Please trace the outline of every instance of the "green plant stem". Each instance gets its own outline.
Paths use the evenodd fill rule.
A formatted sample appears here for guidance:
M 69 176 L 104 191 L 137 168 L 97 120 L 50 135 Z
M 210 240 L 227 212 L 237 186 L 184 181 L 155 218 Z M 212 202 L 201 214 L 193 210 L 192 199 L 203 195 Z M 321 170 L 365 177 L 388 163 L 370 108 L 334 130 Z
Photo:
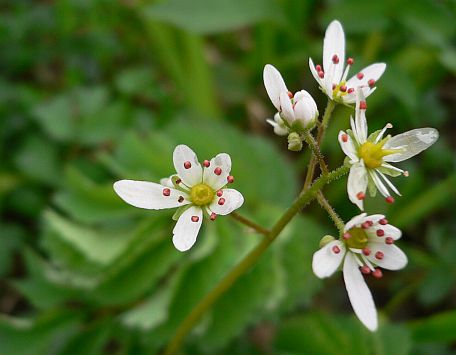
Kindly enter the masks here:
M 348 172 L 348 167 L 343 166 L 327 174 L 316 179 L 310 188 L 304 188 L 292 204 L 283 214 L 270 231 L 267 237 L 233 268 L 192 310 L 179 326 L 174 336 L 163 354 L 170 355 L 174 354 L 178 351 L 183 340 L 203 314 L 215 303 L 217 299 L 227 291 L 236 281 L 240 277 L 247 272 L 250 268 L 261 256 L 268 247 L 277 237 L 285 227 L 299 211 L 313 199 L 314 199 L 323 186 L 339 178 Z
M 324 136 L 325 131 L 329 123 L 329 121 L 336 104 L 333 100 L 328 99 L 328 102 L 323 116 L 322 121 L 318 127 L 317 136 L 317 143 L 319 147 Z M 315 170 L 317 159 L 315 155 L 312 155 L 310 159 L 306 179 L 304 184 L 304 188 L 308 188 L 312 182 Z
M 325 176 L 328 172 L 328 169 L 323 156 L 320 150 L 319 143 L 318 145 L 314 138 L 309 131 L 308 131 L 303 134 L 304 139 L 311 149 L 313 154 L 312 157 L 316 156 L 315 157 L 315 160 L 319 163 L 321 171 Z
M 317 192 L 317 200 L 321 207 L 325 209 L 339 231 L 341 235 L 342 234 L 345 226 L 345 224 L 331 205 L 325 197 L 322 191 Z
M 253 229 L 257 232 L 266 236 L 269 236 L 270 231 L 267 229 L 259 225 L 247 218 L 241 215 L 236 212 L 232 212 L 228 215 L 233 218 L 239 222 Z

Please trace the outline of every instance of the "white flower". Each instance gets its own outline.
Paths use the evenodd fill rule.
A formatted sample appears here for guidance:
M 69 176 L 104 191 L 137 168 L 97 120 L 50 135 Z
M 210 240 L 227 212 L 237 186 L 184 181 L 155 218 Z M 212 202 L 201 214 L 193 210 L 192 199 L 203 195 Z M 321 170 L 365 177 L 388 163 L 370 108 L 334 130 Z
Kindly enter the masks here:
M 320 64 L 315 66 L 311 58 L 309 58 L 309 66 L 313 76 L 318 83 L 322 91 L 331 99 L 341 103 L 348 104 L 354 103 L 356 99 L 355 92 L 355 88 L 362 87 L 365 97 L 369 96 L 375 89 L 376 82 L 382 75 L 387 65 L 383 63 L 377 63 L 370 65 L 363 69 L 347 81 L 347 77 L 351 66 L 354 62 L 353 58 L 348 58 L 346 68 L 345 65 L 345 38 L 343 28 L 339 21 L 335 20 L 328 27 L 325 34 L 323 50 L 323 68 Z
M 367 107 L 362 91 L 357 91 L 358 99 L 356 104 L 355 121 L 351 116 L 351 130 L 339 132 L 338 139 L 342 149 L 349 159 L 351 166 L 348 180 L 347 189 L 350 200 L 362 210 L 366 189 L 369 188 L 370 195 L 375 196 L 377 188 L 389 204 L 395 201 L 390 194 L 389 189 L 399 195 L 399 191 L 385 175 L 394 177 L 402 174 L 407 177 L 409 173 L 390 164 L 390 163 L 403 161 L 416 155 L 431 146 L 437 140 L 439 135 L 437 130 L 433 128 L 422 128 L 411 130 L 393 137 L 389 135 L 383 138 L 386 129 L 393 127 L 389 122 L 382 130 L 374 132 L 368 137 L 368 128 L 365 113 Z
M 274 115 L 274 120 L 269 119 L 265 120 L 274 128 L 274 132 L 276 135 L 283 136 L 288 135 L 289 131 L 286 125 L 278 112 Z
M 276 134 L 285 135 L 283 130 L 276 131 L 276 127 L 282 123 L 286 126 L 287 132 L 297 131 L 299 132 L 304 130 L 313 128 L 315 124 L 318 113 L 317 105 L 312 97 L 307 91 L 303 90 L 299 91 L 293 95 L 287 88 L 283 79 L 279 71 L 274 66 L 267 64 L 264 69 L 263 74 L 264 84 L 269 97 L 276 108 L 282 121 L 280 121 L 274 117 L 274 122 L 268 119 L 268 123 L 274 126 Z
M 180 207 L 176 214 L 177 222 L 173 230 L 173 242 L 178 251 L 185 251 L 191 248 L 195 242 L 202 223 L 203 211 L 213 220 L 219 215 L 227 215 L 242 205 L 244 201 L 243 195 L 236 190 L 225 187 L 228 183 L 232 183 L 235 179 L 230 175 L 231 167 L 231 160 L 229 155 L 224 153 L 219 154 L 210 160 L 205 160 L 201 165 L 198 161 L 196 154 L 186 145 L 179 145 L 174 149 L 173 160 L 177 174 L 168 178 L 162 179 L 159 184 L 151 182 L 127 180 L 118 181 L 114 183 L 114 190 L 125 202 L 136 207 L 155 210 Z
M 312 268 L 317 277 L 324 278 L 331 276 L 343 263 L 343 276 L 348 295 L 352 306 L 355 313 L 360 320 L 369 330 L 373 331 L 377 329 L 377 313 L 371 293 L 364 279 L 362 274 L 371 274 L 377 278 L 383 277 L 379 267 L 390 270 L 398 270 L 404 268 L 407 263 L 407 256 L 393 243 L 401 237 L 401 231 L 388 223 L 384 216 L 379 214 L 368 216 L 363 213 L 351 219 L 345 226 L 343 238 L 330 242 L 313 254 Z

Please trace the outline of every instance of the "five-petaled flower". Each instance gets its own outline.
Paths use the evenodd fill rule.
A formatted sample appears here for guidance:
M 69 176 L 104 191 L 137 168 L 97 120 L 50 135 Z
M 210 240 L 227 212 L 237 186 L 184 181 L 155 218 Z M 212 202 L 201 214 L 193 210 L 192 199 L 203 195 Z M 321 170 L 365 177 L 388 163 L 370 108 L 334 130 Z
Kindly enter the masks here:
M 151 182 L 127 180 L 121 180 L 114 183 L 114 190 L 124 201 L 136 207 L 155 210 L 179 207 L 174 218 L 178 220 L 173 230 L 173 242 L 178 251 L 185 251 L 191 248 L 195 242 L 202 223 L 203 213 L 207 214 L 212 221 L 219 215 L 227 215 L 242 205 L 244 201 L 242 194 L 234 189 L 226 188 L 226 184 L 234 182 L 234 178 L 230 175 L 231 167 L 231 159 L 229 155 L 224 153 L 219 154 L 210 160 L 206 160 L 200 164 L 195 153 L 187 145 L 179 145 L 174 149 L 173 160 L 177 174 L 161 180 L 159 184 Z
M 387 65 L 383 63 L 375 63 L 366 67 L 348 80 L 347 78 L 350 68 L 354 62 L 353 58 L 348 58 L 346 62 L 347 66 L 345 68 L 345 38 L 343 28 L 339 21 L 335 20 L 328 26 L 325 35 L 323 49 L 323 66 L 319 65 L 315 66 L 311 58 L 309 58 L 309 66 L 313 76 L 318 83 L 322 91 L 332 100 L 345 104 L 351 104 L 355 102 L 356 98 L 355 91 L 357 87 L 362 87 L 365 97 L 369 96 L 376 88 L 375 86 L 377 81 L 382 75 Z
M 297 93 L 293 94 L 288 90 L 284 81 L 279 71 L 274 66 L 267 64 L 264 69 L 263 74 L 264 84 L 269 97 L 271 101 L 278 111 L 279 115 L 274 117 L 274 121 L 267 120 L 274 128 L 275 133 L 279 135 L 284 135 L 291 132 L 301 132 L 313 128 L 319 113 L 315 102 L 311 95 L 305 90 L 298 91 Z
M 387 202 L 391 203 L 395 200 L 390 194 L 389 189 L 399 195 L 399 191 L 385 175 L 394 177 L 402 174 L 407 177 L 409 173 L 388 163 L 401 162 L 414 156 L 431 146 L 437 140 L 439 135 L 437 130 L 433 128 L 423 128 L 411 130 L 393 137 L 389 135 L 383 138 L 385 130 L 393 126 L 389 123 L 381 130 L 375 132 L 368 136 L 368 128 L 365 113 L 367 106 L 362 91 L 358 89 L 357 94 L 358 98 L 356 104 L 355 119 L 351 118 L 351 130 L 340 131 L 338 137 L 341 148 L 348 157 L 351 166 L 347 184 L 348 198 L 362 210 L 366 191 L 368 187 L 371 196 L 375 196 L 377 188 L 385 198 Z
M 393 243 L 401 237 L 401 230 L 389 224 L 384 215 L 379 214 L 367 216 L 365 212 L 351 219 L 345 226 L 343 237 L 339 240 L 333 240 L 314 253 L 312 264 L 313 271 L 319 279 L 331 276 L 343 263 L 343 274 L 345 285 L 351 304 L 356 315 L 367 328 L 372 331 L 377 330 L 377 314 L 372 295 L 364 279 L 363 274 L 381 278 L 382 274 L 380 267 L 385 269 L 396 270 L 404 268 L 407 263 L 407 256 Z

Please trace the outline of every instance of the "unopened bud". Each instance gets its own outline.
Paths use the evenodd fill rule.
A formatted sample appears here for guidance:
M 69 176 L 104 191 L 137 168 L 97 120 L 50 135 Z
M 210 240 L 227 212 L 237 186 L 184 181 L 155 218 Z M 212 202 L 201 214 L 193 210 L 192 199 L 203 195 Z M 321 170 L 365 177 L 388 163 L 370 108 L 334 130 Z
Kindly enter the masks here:
M 288 149 L 291 151 L 301 151 L 303 146 L 301 137 L 298 133 L 294 132 L 291 132 L 288 136 Z
M 332 236 L 330 235 L 326 235 L 320 240 L 319 245 L 319 247 L 322 248 L 326 245 L 335 240 L 336 239 Z

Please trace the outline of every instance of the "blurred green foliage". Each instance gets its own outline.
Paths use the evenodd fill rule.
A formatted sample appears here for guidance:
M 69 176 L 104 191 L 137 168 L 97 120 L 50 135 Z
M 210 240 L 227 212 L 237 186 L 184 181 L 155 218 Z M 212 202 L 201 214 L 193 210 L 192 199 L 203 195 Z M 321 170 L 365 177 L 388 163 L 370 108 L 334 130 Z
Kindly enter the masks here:
M 0 354 L 157 354 L 192 307 L 261 238 L 226 217 L 204 225 L 195 247 L 185 255 L 173 249 L 171 211 L 146 212 L 126 205 L 113 192 L 111 183 L 120 178 L 155 180 L 173 173 L 171 153 L 177 143 L 189 144 L 203 160 L 223 151 L 231 154 L 237 189 L 247 198 L 241 212 L 269 227 L 292 200 L 302 180 L 308 155 L 286 152 L 286 142 L 272 134 L 264 119 L 274 114 L 262 84 L 262 68 L 267 62 L 278 66 L 292 91 L 304 88 L 314 95 L 322 112 L 326 102 L 308 71 L 308 57 L 321 62 L 323 33 L 328 23 L 337 17 L 343 24 L 347 35 L 347 53 L 355 58 L 355 70 L 375 60 L 389 64 L 375 94 L 369 98 L 368 121 L 372 131 L 391 121 L 395 133 L 422 126 L 438 127 L 442 136 L 436 145 L 415 159 L 401 165 L 410 171 L 410 178 L 397 178 L 402 195 L 393 206 L 386 206 L 381 199 L 368 201 L 367 212 L 386 212 L 391 222 L 403 228 L 405 236 L 400 243 L 409 255 L 410 265 L 401 272 L 387 273 L 381 281 L 368 280 L 382 316 L 380 331 L 370 335 L 352 314 L 340 276 L 322 283 L 311 274 L 310 261 L 322 235 L 336 232 L 323 211 L 314 206 L 296 219 L 250 273 L 241 278 L 215 305 L 186 341 L 184 353 L 195 354 L 452 354 L 456 337 L 455 285 L 456 281 L 455 159 L 456 105 L 456 3 L 452 1 L 400 1 L 202 0 L 169 0 L 156 3 L 136 0 L 91 0 L 19 1 L 0 1 L 0 160 L 0 312 Z M 338 107 L 323 148 L 331 166 L 341 164 L 343 157 L 335 138 L 339 129 L 348 126 L 349 109 Z M 347 201 L 344 180 L 327 189 L 327 195 L 346 221 L 358 211 Z

